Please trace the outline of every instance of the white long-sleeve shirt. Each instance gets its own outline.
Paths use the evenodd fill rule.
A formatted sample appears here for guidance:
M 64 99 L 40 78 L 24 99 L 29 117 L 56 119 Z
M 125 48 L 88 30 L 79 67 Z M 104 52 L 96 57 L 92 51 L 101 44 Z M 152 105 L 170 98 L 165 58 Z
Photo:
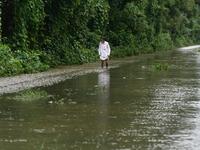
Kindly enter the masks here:
M 109 56 L 111 51 L 109 43 L 106 41 L 103 42 L 105 43 L 100 42 L 99 45 L 99 49 L 98 50 L 100 57 L 101 60 L 105 60 L 108 59 Z

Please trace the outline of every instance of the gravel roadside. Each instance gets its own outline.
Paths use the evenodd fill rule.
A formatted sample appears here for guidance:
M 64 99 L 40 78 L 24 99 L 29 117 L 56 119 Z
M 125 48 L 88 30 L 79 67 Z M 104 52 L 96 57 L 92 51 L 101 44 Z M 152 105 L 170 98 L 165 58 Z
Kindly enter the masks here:
M 21 91 L 26 89 L 35 88 L 33 87 L 47 86 L 69 79 L 75 76 L 78 76 L 94 72 L 101 72 L 105 70 L 107 68 L 100 68 L 100 61 L 97 62 L 89 63 L 81 65 L 61 66 L 56 68 L 53 68 L 47 71 L 38 73 L 30 74 L 23 74 L 15 76 L 9 77 L 4 77 L 0 78 L 0 95 L 8 93 L 12 93 Z M 130 58 L 111 60 L 109 62 L 109 68 L 107 69 L 112 68 L 119 67 L 120 65 L 135 61 L 136 57 L 130 57 Z

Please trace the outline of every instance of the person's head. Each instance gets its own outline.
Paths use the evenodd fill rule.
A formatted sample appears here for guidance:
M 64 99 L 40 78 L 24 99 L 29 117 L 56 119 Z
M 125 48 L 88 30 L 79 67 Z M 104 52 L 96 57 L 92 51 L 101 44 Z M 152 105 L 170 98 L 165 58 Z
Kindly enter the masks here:
M 101 37 L 101 42 L 104 43 L 105 39 L 104 37 Z

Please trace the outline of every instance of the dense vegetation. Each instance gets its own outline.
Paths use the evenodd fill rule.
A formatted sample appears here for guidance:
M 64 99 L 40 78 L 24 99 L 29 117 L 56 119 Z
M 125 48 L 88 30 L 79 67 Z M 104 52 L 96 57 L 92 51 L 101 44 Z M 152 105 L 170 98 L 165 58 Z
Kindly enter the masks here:
M 143 53 L 151 53 L 160 50 L 167 50 L 182 46 L 196 44 L 200 42 L 200 2 L 196 0 L 123 0 L 35 0 L 1 0 L 0 5 L 0 76 L 9 75 L 14 75 L 22 73 L 29 73 L 47 70 L 48 68 L 60 65 L 81 64 L 98 60 L 97 51 L 99 40 L 102 35 L 106 37 L 110 44 L 112 49 L 112 58 L 136 55 Z

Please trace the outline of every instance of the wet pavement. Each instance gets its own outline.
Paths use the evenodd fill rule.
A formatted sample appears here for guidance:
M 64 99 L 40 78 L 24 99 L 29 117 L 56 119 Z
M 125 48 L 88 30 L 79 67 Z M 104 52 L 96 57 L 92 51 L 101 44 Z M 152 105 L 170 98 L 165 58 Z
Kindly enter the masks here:
M 54 79 L 57 83 L 52 85 L 39 87 L 40 91 L 44 91 L 58 100 L 66 99 L 77 103 L 43 103 L 37 102 L 35 103 L 28 100 L 11 99 L 19 93 L 7 94 L 0 97 L 0 149 L 5 150 L 13 150 L 17 149 L 24 150 L 30 149 L 53 150 L 95 150 L 161 150 L 198 150 L 200 146 L 200 89 L 200 83 L 199 79 L 200 75 L 200 56 L 199 47 L 195 47 L 183 48 L 172 51 L 159 52 L 149 55 L 142 55 L 134 57 L 110 61 L 110 69 L 100 69 L 99 62 L 77 66 L 67 66 L 67 71 L 62 67 L 54 69 L 51 78 L 48 73 L 39 79 L 39 73 L 35 81 Z M 167 63 L 168 65 L 168 70 L 156 70 L 154 66 Z M 29 81 L 27 85 L 34 82 L 34 77 Z M 17 77 L 22 80 L 19 85 L 24 82 L 21 77 Z M 38 89 L 34 87 L 33 91 Z M 63 78 L 70 78 L 65 80 Z
M 4 77 L 0 78 L 0 95 L 7 93 L 12 93 L 21 91 L 26 89 L 35 88 L 33 87 L 47 86 L 69 79 L 75 76 L 78 76 L 93 72 L 101 72 L 105 70 L 105 67 L 103 70 L 100 66 L 100 61 L 97 62 L 89 63 L 81 65 L 61 66 L 56 68 L 53 68 L 47 71 L 39 73 L 29 74 L 25 74 L 9 77 Z M 139 59 L 138 55 L 133 57 L 124 58 L 112 60 L 109 61 L 109 68 L 115 68 L 127 63 L 130 63 L 138 60 Z M 146 57 L 151 57 L 151 55 L 146 55 Z
M 100 61 L 97 62 L 89 63 L 81 65 L 61 66 L 57 68 L 54 68 L 44 72 L 31 74 L 24 74 L 11 77 L 4 77 L 0 78 L 0 94 L 11 93 L 21 91 L 26 89 L 35 88 L 33 87 L 47 86 L 72 78 L 72 77 L 82 75 L 93 72 L 103 72 L 102 68 L 98 67 L 100 66 Z M 143 57 L 137 56 L 130 57 L 112 60 L 109 61 L 109 68 L 114 68 L 124 64 L 129 63 L 140 60 L 141 58 L 145 59 L 149 57 L 152 57 L 153 54 L 146 54 L 148 55 L 143 55 Z M 198 50 L 200 46 L 200 45 L 197 45 L 188 47 L 179 48 L 183 50 L 189 50 L 187 49 L 194 50 Z

